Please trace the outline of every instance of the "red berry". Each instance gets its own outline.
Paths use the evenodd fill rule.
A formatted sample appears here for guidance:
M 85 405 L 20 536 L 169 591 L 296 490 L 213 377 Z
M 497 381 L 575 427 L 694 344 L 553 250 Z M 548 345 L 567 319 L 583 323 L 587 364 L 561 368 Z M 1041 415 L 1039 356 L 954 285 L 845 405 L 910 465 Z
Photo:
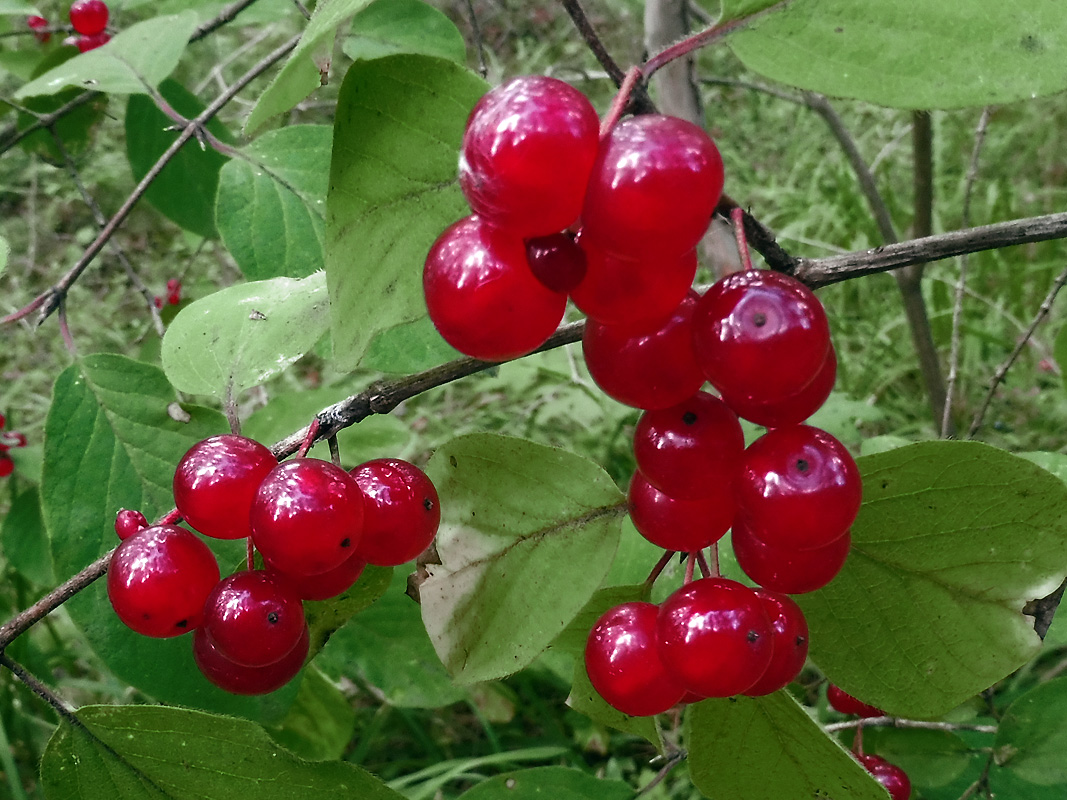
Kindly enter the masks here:
M 608 610 L 591 629 L 586 645 L 584 656 L 586 671 L 594 688 L 608 704 L 625 714 L 636 716 L 646 716 L 662 713 L 678 703 L 685 693 L 684 688 L 669 676 L 659 656 L 655 633 L 658 608 L 654 604 L 643 602 L 629 602 Z
M 164 300 L 161 296 L 157 295 L 153 297 L 153 305 L 158 309 L 162 309 L 164 305 Z
M 884 712 L 878 708 L 860 701 L 837 686 L 831 683 L 827 689 L 827 699 L 830 706 L 840 713 L 848 715 L 857 715 L 863 718 L 871 718 L 885 716 Z
M 28 27 L 35 32 L 35 37 L 39 43 L 47 43 L 51 38 L 51 32 L 42 32 L 49 24 L 47 20 L 43 17 L 37 15 L 28 17 L 27 22 Z
M 652 543 L 667 550 L 688 552 L 702 549 L 717 541 L 729 530 L 734 515 L 735 507 L 730 484 L 719 491 L 697 499 L 679 499 L 662 492 L 650 484 L 639 469 L 633 474 L 628 493 L 629 512 L 634 526 L 642 536 Z
M 6 425 L 6 417 L 2 414 L 0 414 L 0 429 L 3 429 Z
M 140 512 L 135 510 L 122 509 L 116 514 L 115 530 L 118 537 L 122 540 L 126 540 L 131 536 L 148 527 L 148 522 L 144 515 Z
M 301 597 L 285 578 L 277 573 L 255 570 L 235 573 L 219 582 L 206 600 L 202 628 L 220 654 L 236 664 L 251 667 L 262 667 L 278 662 L 294 648 L 304 634 L 306 623 Z
M 754 403 L 775 403 L 798 393 L 814 380 L 825 362 L 830 346 L 829 326 L 822 304 L 805 285 L 793 278 L 773 271 L 752 269 L 730 274 L 711 287 L 698 301 L 693 320 L 694 346 L 697 360 L 708 379 L 726 397 L 736 397 Z
M 315 575 L 337 568 L 357 551 L 363 533 L 364 505 L 363 495 L 355 481 L 345 470 L 326 461 L 302 457 L 280 464 L 262 480 L 251 509 L 251 537 L 267 563 L 279 572 L 299 576 Z
M 528 263 L 525 244 L 519 237 L 491 227 L 474 215 L 463 219 L 449 227 L 432 246 L 425 262 L 423 284 L 429 316 L 444 340 L 467 356 L 489 361 L 501 361 L 527 354 L 541 345 L 555 330 L 562 319 L 566 306 L 567 294 L 550 290 L 535 277 Z
M 619 325 L 638 328 L 654 327 L 670 315 L 690 289 L 697 267 L 696 253 L 692 250 L 676 256 L 639 259 L 618 256 L 600 249 L 581 234 L 579 244 L 586 255 L 588 267 L 585 278 L 571 293 L 575 305 L 591 319 L 606 325 Z
M 206 439 L 194 445 L 180 460 L 173 477 L 173 493 L 178 511 L 191 526 L 205 535 L 221 539 L 234 539 L 248 537 L 251 507 L 261 482 L 277 464 L 277 460 L 267 447 L 251 439 L 231 434 L 224 434 Z
M 79 37 L 73 42 L 81 53 L 84 53 L 97 48 L 105 44 L 110 41 L 110 35 L 104 32 L 90 36 L 85 36 Z
M 849 532 L 824 547 L 806 550 L 792 550 L 774 547 L 763 542 L 743 518 L 736 518 L 733 523 L 732 534 L 732 546 L 739 565 L 750 579 L 767 589 L 788 594 L 800 594 L 814 591 L 828 584 L 840 571 L 848 556 L 852 537 Z
M 642 257 L 669 258 L 679 256 L 695 247 L 707 229 L 723 188 L 723 163 L 715 144 L 702 129 L 682 119 L 652 114 L 627 119 L 619 123 L 602 144 L 590 178 L 582 213 L 583 234 L 603 249 L 628 258 Z
M 761 678 L 744 693 L 750 696 L 763 696 L 779 690 L 790 684 L 799 674 L 806 660 L 809 648 L 808 627 L 802 611 L 796 603 L 786 595 L 761 589 L 756 592 L 771 622 L 774 645 L 771 663 Z
M 287 655 L 275 663 L 261 667 L 249 667 L 240 665 L 227 659 L 215 646 L 203 630 L 199 629 L 194 633 L 193 652 L 195 663 L 205 677 L 216 686 L 230 693 L 242 695 L 257 695 L 269 693 L 282 687 L 298 674 L 308 654 L 310 641 L 309 632 L 305 626 L 302 637 Z
M 396 566 L 413 560 L 428 547 L 436 535 L 441 515 L 439 498 L 433 483 L 423 471 L 408 462 L 393 458 L 383 458 L 367 462 L 352 470 L 352 475 L 364 496 L 364 534 L 356 553 L 368 563 L 383 566 Z
M 8 455 L 2 455 L 0 458 L 0 478 L 2 478 L 10 476 L 14 470 L 14 462 Z
M 837 359 L 832 345 L 824 364 L 812 382 L 795 394 L 774 402 L 760 403 L 747 398 L 741 398 L 723 395 L 723 399 L 740 417 L 769 428 L 800 424 L 817 411 L 825 402 L 832 391 L 836 379 L 837 367 Z
M 575 241 L 574 237 L 565 232 L 550 235 L 526 239 L 525 243 L 528 263 L 532 272 L 539 281 L 552 291 L 566 293 L 572 290 L 581 283 L 587 272 L 587 260 L 585 254 Z
M 827 432 L 806 424 L 773 429 L 749 446 L 743 457 L 737 487 L 739 512 L 765 544 L 791 550 L 823 548 L 844 535 L 854 521 L 862 502 L 862 481 L 857 465 L 843 445 Z
M 703 578 L 685 585 L 668 597 L 660 607 L 656 628 L 660 657 L 671 675 L 688 690 L 704 697 L 727 697 L 741 693 L 757 682 L 771 663 L 774 645 L 771 624 L 761 602 L 753 590 L 737 582 L 721 578 Z
M 71 7 L 69 13 L 70 22 L 76 32 L 88 37 L 102 33 L 107 26 L 109 15 L 109 8 L 103 0 L 76 0 Z
M 640 417 L 634 433 L 633 444 L 638 468 L 652 485 L 673 497 L 684 499 L 717 496 L 724 492 L 732 493 L 744 450 L 744 435 L 736 415 L 724 402 L 705 392 L 699 392 L 677 405 L 663 409 L 647 411 Z
M 669 319 L 652 331 L 638 333 L 623 327 L 602 325 L 593 321 L 588 321 L 583 337 L 583 352 L 592 378 L 603 391 L 618 401 L 638 408 L 649 409 L 666 408 L 679 403 L 697 392 L 705 380 L 696 364 L 691 345 L 691 316 L 697 297 L 696 292 L 690 291 Z
M 367 564 L 357 553 L 345 560 L 340 566 L 323 573 L 307 576 L 286 575 L 273 569 L 268 565 L 267 570 L 275 572 L 285 578 L 303 600 L 324 600 L 339 596 L 350 588 L 362 574 Z
M 880 783 L 886 788 L 892 800 L 908 800 L 911 795 L 911 785 L 910 780 L 904 770 L 880 757 L 875 755 L 861 755 L 856 757 L 867 771 Z
M 523 76 L 508 81 L 482 96 L 470 114 L 462 143 L 459 165 L 459 183 L 473 211 L 497 227 L 507 228 L 520 237 L 544 236 L 558 232 L 573 224 L 578 218 L 599 143 L 599 122 L 595 109 L 579 91 L 557 79 L 540 76 Z
M 0 434 L 0 445 L 5 451 L 12 448 L 20 448 L 27 446 L 27 438 L 21 431 L 5 431 Z
M 198 627 L 202 620 L 205 600 L 219 580 L 219 569 L 213 553 L 194 533 L 174 525 L 159 525 L 147 528 L 124 540 L 112 554 L 107 575 L 107 590 L 112 606 L 122 622 L 135 631 L 143 635 L 162 638 L 180 635 Z

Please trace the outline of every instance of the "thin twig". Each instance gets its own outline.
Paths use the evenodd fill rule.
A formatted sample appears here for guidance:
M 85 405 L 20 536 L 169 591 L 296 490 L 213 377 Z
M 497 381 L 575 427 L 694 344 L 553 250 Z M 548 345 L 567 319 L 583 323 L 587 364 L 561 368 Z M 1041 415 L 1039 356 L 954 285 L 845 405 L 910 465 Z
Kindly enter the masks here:
M 1056 279 L 1028 329 L 1017 343 L 1011 354 L 997 369 L 991 381 L 986 395 L 971 424 L 968 434 L 968 438 L 973 438 L 982 424 L 986 413 L 995 395 L 996 390 L 1004 379 L 1007 373 L 1027 344 L 1038 326 L 1048 315 L 1057 295 L 1067 281 L 1067 268 Z
M 305 19 L 306 20 L 311 20 L 311 13 L 303 3 L 299 0 L 292 0 L 293 3 Z
M 960 352 L 962 335 L 962 311 L 965 294 L 968 264 L 968 254 L 963 254 L 960 258 L 960 265 L 954 300 L 948 374 L 946 381 L 946 395 L 941 426 L 941 438 L 948 438 L 951 428 L 951 420 L 952 400 L 958 378 Z M 961 223 L 966 226 L 970 224 L 970 210 L 973 188 L 977 178 L 979 160 L 989 121 L 991 117 L 992 107 L 987 106 L 982 113 L 975 132 L 974 144 L 966 177 L 961 212 Z
M 0 652 L 0 665 L 6 667 L 25 685 L 35 694 L 49 704 L 61 718 L 73 725 L 81 726 L 81 722 L 75 716 L 73 710 L 65 702 L 34 676 L 13 660 L 5 653 Z
M 986 725 L 913 720 L 885 716 L 883 717 L 863 718 L 828 724 L 823 729 L 828 733 L 833 733 L 854 728 L 867 727 L 884 727 L 948 731 L 957 731 L 961 730 L 985 733 L 997 733 L 998 727 L 994 725 Z
M 205 22 L 196 28 L 190 37 L 189 42 L 196 42 L 204 38 L 222 26 L 231 22 L 243 11 L 254 4 L 258 0 L 238 0 L 225 8 L 214 18 Z
M 300 35 L 296 35 L 256 64 L 184 128 L 175 141 L 159 158 L 96 238 L 86 249 L 74 266 L 50 289 L 41 295 L 45 300 L 39 311 L 36 322 L 38 326 L 57 308 L 61 300 L 103 247 L 111 238 L 154 180 L 189 140 L 248 84 L 295 48 L 300 39 Z M 9 321 L 6 317 L 1 322 Z
M 634 798 L 639 797 L 650 791 L 663 781 L 672 770 L 679 764 L 686 759 L 687 755 L 686 750 L 678 750 L 670 755 L 664 765 L 654 777 L 644 786 L 635 793 Z
M 488 73 L 488 68 L 485 53 L 485 46 L 483 36 L 481 30 L 473 4 L 473 0 L 466 0 L 467 10 L 475 46 L 478 56 L 479 73 L 483 79 L 487 77 Z

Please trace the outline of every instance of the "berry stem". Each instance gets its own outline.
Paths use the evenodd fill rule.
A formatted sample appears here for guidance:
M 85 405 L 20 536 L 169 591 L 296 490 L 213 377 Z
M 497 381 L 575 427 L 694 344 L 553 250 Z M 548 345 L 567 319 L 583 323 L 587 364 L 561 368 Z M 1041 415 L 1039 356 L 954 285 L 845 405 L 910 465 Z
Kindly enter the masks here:
M 661 68 L 672 61 L 685 56 L 697 49 L 711 44 L 730 33 L 745 27 L 761 18 L 786 6 L 791 0 L 781 0 L 781 2 L 744 17 L 729 21 L 721 25 L 715 25 L 671 45 L 649 59 L 641 68 L 643 76 L 646 80 Z
M 315 441 L 321 424 L 317 415 L 311 422 L 308 427 L 307 433 L 299 449 L 296 454 L 297 458 L 304 458 Z
M 641 68 L 634 66 L 628 70 L 601 124 L 600 129 L 600 137 L 601 141 L 606 139 L 623 114 L 629 103 L 632 92 L 642 77 Z
M 717 545 L 712 545 L 712 552 L 714 555 L 714 568 L 711 568 L 702 550 L 696 552 L 696 557 L 701 573 L 705 577 L 719 577 L 717 553 Z
M 152 524 L 157 525 L 175 525 L 182 521 L 182 517 L 176 508 L 170 511 L 156 522 Z
M 864 729 L 863 720 L 860 720 L 860 724 L 857 726 L 855 735 L 852 746 L 852 751 L 855 755 L 859 756 L 864 754 L 863 747 L 863 731 Z
M 731 209 L 730 215 L 743 271 L 753 269 L 751 255 L 744 226 L 744 212 L 742 208 L 738 206 Z
M 697 555 L 697 551 L 689 553 L 687 558 L 685 572 L 683 581 L 683 585 L 687 585 L 693 581 L 694 571 Z
M 253 541 L 249 535 L 246 540 L 246 562 L 248 571 L 253 571 L 255 567 L 254 560 L 255 549 Z
M 649 575 L 646 579 L 645 584 L 651 586 L 670 562 L 675 553 L 672 551 L 666 551 L 653 568 Z
M 327 442 L 329 447 L 332 463 L 338 467 L 342 467 L 338 441 L 335 435 L 328 437 Z

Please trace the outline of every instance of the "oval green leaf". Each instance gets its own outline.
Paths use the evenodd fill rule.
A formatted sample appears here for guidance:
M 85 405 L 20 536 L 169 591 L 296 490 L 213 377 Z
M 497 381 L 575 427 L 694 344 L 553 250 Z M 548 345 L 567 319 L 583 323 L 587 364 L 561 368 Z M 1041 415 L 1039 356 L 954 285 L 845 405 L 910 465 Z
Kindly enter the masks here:
M 510 800 L 588 800 L 630 800 L 634 797 L 633 789 L 623 782 L 601 779 L 572 768 L 556 766 L 546 766 L 527 769 L 498 775 L 477 785 L 460 796 L 460 800 L 499 800 L 506 797 Z
M 215 221 L 224 243 L 246 278 L 256 280 L 281 276 L 304 277 L 324 268 L 323 250 L 326 200 L 333 129 L 319 125 L 297 125 L 266 133 L 243 149 L 243 157 L 231 160 L 222 168 L 215 210 Z
M 1063 758 L 1067 743 L 1067 678 L 1060 678 L 1034 688 L 1012 703 L 1001 720 L 996 738 L 994 754 L 996 762 L 1003 770 L 1012 772 L 1018 781 L 1040 787 L 1058 786 L 1062 794 L 1067 786 L 1067 761 Z M 1004 796 L 1025 796 L 1016 793 Z
M 689 771 L 694 785 L 710 800 L 782 800 L 786 798 L 831 798 L 835 800 L 887 800 L 885 791 L 838 742 L 826 735 L 818 725 L 786 691 L 780 691 L 761 698 L 740 697 L 706 700 L 689 707 L 686 720 Z
M 442 564 L 428 566 L 429 576 L 420 588 L 423 620 L 439 657 L 459 683 L 466 684 L 507 676 L 529 665 L 585 606 L 607 573 L 619 541 L 621 521 L 626 512 L 625 499 L 608 475 L 594 463 L 565 451 L 503 436 L 475 434 L 454 439 L 436 452 L 426 469 L 440 493 L 443 516 L 436 547 Z
M 1067 570 L 1067 488 L 1062 481 L 1028 461 L 979 443 L 941 441 L 916 444 L 858 459 L 864 481 L 864 504 L 852 530 L 852 553 L 838 577 L 821 591 L 796 597 L 809 620 L 812 656 L 829 678 L 847 691 L 895 715 L 912 718 L 938 717 L 1022 666 L 1040 650 L 1041 642 L 1022 610 L 1027 601 L 1047 595 L 1061 583 Z
M 167 330 L 162 343 L 161 359 L 168 378 L 179 391 L 220 397 L 233 396 L 281 372 L 314 347 L 328 328 L 326 287 L 324 273 L 317 273 L 304 279 L 277 278 L 229 287 L 197 301 L 182 309 Z
M 375 0 L 353 18 L 351 35 L 344 41 L 343 52 L 354 60 L 369 60 L 402 53 L 412 53 L 444 58 L 463 65 L 466 61 L 466 47 L 462 34 L 445 14 L 420 0 Z
M 469 212 L 458 186 L 457 161 L 463 129 L 470 110 L 487 87 L 484 81 L 452 61 L 405 54 L 353 64 L 341 88 L 335 122 L 334 149 L 327 206 L 326 270 L 330 294 L 333 343 L 339 369 L 354 369 L 359 363 L 376 337 L 393 333 L 410 339 L 406 325 L 427 319 L 421 277 L 425 256 L 433 242 L 447 226 Z M 430 362 L 416 365 L 419 370 L 441 362 L 431 347 Z M 415 354 L 411 348 L 400 346 L 407 357 Z
M 189 142 L 166 164 L 147 190 L 145 197 L 162 213 L 177 225 L 202 237 L 213 238 L 216 234 L 213 211 L 219 184 L 220 171 L 228 159 L 211 147 L 202 148 L 195 142 Z M 180 135 L 173 128 L 174 122 L 158 108 L 154 100 L 144 95 L 133 95 L 128 100 L 125 122 L 127 155 L 134 179 L 139 182 Z M 203 104 L 180 84 L 166 79 L 159 87 L 160 93 L 172 108 L 186 118 L 194 118 L 204 110 Z M 217 118 L 206 124 L 209 132 L 225 143 L 233 138 Z
M 352 800 L 404 800 L 402 796 L 360 767 L 337 761 L 307 762 L 275 744 L 260 727 L 250 722 L 184 709 L 148 706 L 88 706 L 76 712 L 80 725 L 63 723 L 51 739 L 42 760 L 42 776 L 47 800 L 139 800 L 143 798 L 168 798 L 172 800 L 200 800 L 225 797 L 246 797 L 258 800 Z
M 20 88 L 15 98 L 54 94 L 67 87 L 119 94 L 147 94 L 151 87 L 155 87 L 175 69 L 197 24 L 197 14 L 191 10 L 180 14 L 157 17 L 135 24 L 115 35 L 108 44 L 70 59 Z
M 729 38 L 730 46 L 749 69 L 786 84 L 834 96 L 854 98 L 886 106 L 913 109 L 952 108 L 1008 103 L 1056 93 L 1067 87 L 1067 73 L 1062 66 L 1067 56 L 1067 38 L 1063 34 L 1063 8 L 1046 0 L 1020 0 L 1011 4 L 996 0 L 956 0 L 947 4 L 920 0 L 809 0 L 795 3 Z

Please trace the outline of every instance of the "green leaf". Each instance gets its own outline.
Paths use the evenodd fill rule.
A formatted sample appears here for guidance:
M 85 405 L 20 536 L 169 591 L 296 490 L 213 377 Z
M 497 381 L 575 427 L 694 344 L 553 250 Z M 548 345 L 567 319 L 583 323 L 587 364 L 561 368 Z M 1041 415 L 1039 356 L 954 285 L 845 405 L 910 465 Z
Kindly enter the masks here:
M 108 44 L 72 58 L 25 85 L 15 94 L 16 98 L 53 94 L 69 86 L 109 93 L 124 94 L 148 93 L 148 87 L 155 87 L 174 70 L 197 23 L 196 12 L 189 11 L 176 15 L 156 17 L 133 25 L 116 35 Z
M 1062 582 L 1067 562 L 1067 488 L 1062 481 L 1025 460 L 979 443 L 941 441 L 916 444 L 859 459 L 864 485 L 864 504 L 852 529 L 852 552 L 840 575 L 824 589 L 797 597 L 811 629 L 811 655 L 831 680 L 850 693 L 893 714 L 911 718 L 937 717 L 1019 668 L 1037 653 L 1042 644 L 1021 609 L 1027 601 L 1047 595 Z
M 407 340 L 412 333 L 400 327 L 426 319 L 421 277 L 425 257 L 432 243 L 448 225 L 468 213 L 457 181 L 457 158 L 463 130 L 470 109 L 487 88 L 485 82 L 453 62 L 421 56 L 404 55 L 353 64 L 341 88 L 335 120 L 334 148 L 327 208 L 326 257 L 334 351 L 340 370 L 357 367 L 375 337 L 400 328 L 398 335 Z M 400 346 L 409 356 L 415 348 Z M 419 364 L 420 369 L 441 361 Z
M 1060 678 L 1035 687 L 1012 703 L 1001 720 L 995 742 L 995 756 L 997 764 L 1013 773 L 1020 781 L 1038 786 L 1059 786 L 1062 793 L 1067 782 L 1067 763 L 1062 756 L 1067 745 L 1067 678 Z
M 443 517 L 436 545 L 442 564 L 429 566 L 430 576 L 420 587 L 423 619 L 439 657 L 459 683 L 466 684 L 507 676 L 529 665 L 585 606 L 606 575 L 618 544 L 620 523 L 626 512 L 625 499 L 607 474 L 593 463 L 565 451 L 503 436 L 475 434 L 455 439 L 438 449 L 426 469 L 440 493 Z
M 739 20 L 765 10 L 773 6 L 781 4 L 781 0 L 720 0 L 721 14 L 716 23 L 720 25 L 730 21 Z
M 296 699 L 286 715 L 278 725 L 269 727 L 268 731 L 274 740 L 299 757 L 315 761 L 341 759 L 355 732 L 356 714 L 347 697 L 318 670 L 317 665 L 305 671 Z
M 868 728 L 864 730 L 864 746 L 866 751 L 878 754 L 905 770 L 914 786 L 924 788 L 923 797 L 930 788 L 962 786 L 949 796 L 954 800 L 981 774 L 986 758 L 977 746 L 971 746 L 952 731 L 912 729 Z M 991 746 L 993 738 L 990 734 L 968 734 L 987 738 L 984 746 Z
M 393 571 L 393 567 L 379 567 L 371 565 L 367 567 L 355 584 L 339 596 L 323 601 L 305 602 L 305 613 L 310 630 L 311 651 L 312 657 L 321 649 L 330 637 L 354 615 L 370 606 L 382 596 L 389 587 Z
M 0 15 L 32 15 L 37 13 L 36 7 L 25 0 L 0 0 Z
M 211 147 L 203 148 L 190 141 L 174 156 L 148 188 L 145 196 L 158 210 L 182 228 L 206 238 L 213 238 L 216 234 L 213 213 L 220 171 L 228 159 Z M 139 182 L 180 135 L 178 131 L 168 129 L 176 123 L 159 109 L 150 97 L 134 94 L 128 101 L 125 122 L 127 154 L 134 180 Z M 168 79 L 160 85 L 159 92 L 172 108 L 187 119 L 195 118 L 205 109 L 198 99 L 177 82 Z M 217 118 L 207 124 L 208 131 L 225 143 L 233 138 Z
M 10 252 L 10 246 L 6 239 L 2 236 L 0 236 L 0 274 L 2 274 L 6 268 Z
M 257 385 L 285 369 L 314 347 L 328 328 L 325 277 L 321 272 L 300 280 L 282 277 L 228 287 L 183 308 L 167 330 L 162 343 L 161 360 L 168 377 L 178 391 L 224 397 Z
M 10 508 L 0 527 L 0 539 L 2 543 L 4 556 L 10 566 L 32 583 L 42 586 L 49 586 L 55 582 L 50 549 L 41 514 L 39 494 L 37 488 L 31 488 L 16 496 L 11 503 Z
M 56 579 L 66 580 L 117 545 L 113 522 L 120 507 L 141 510 L 151 521 L 173 508 L 172 483 L 174 466 L 193 443 L 228 429 L 222 416 L 215 411 L 177 404 L 173 390 L 160 369 L 118 355 L 102 354 L 87 356 L 58 376 L 45 426 L 45 459 L 41 491 L 43 516 L 49 534 Z M 157 640 L 135 634 L 119 621 L 108 600 L 103 581 L 98 581 L 66 603 L 64 607 L 115 676 L 158 700 L 258 718 L 281 716 L 297 690 L 294 684 L 262 699 L 231 696 L 207 683 L 193 663 L 189 636 Z M 241 560 L 244 542 L 212 540 L 211 544 L 224 568 Z M 188 422 L 175 421 L 168 412 L 172 406 L 188 414 Z
M 498 775 L 477 785 L 461 795 L 461 800 L 498 800 L 505 797 L 509 800 L 596 800 L 631 800 L 634 790 L 624 782 L 601 779 L 572 768 L 556 766 L 532 768 Z
M 88 706 L 78 711 L 79 727 L 63 723 L 49 743 L 42 761 L 41 774 L 48 800 L 111 800 L 165 797 L 174 800 L 202 800 L 206 798 L 247 797 L 259 800 L 351 800 L 403 800 L 401 796 L 368 772 L 345 762 L 306 762 L 274 744 L 261 728 L 249 722 L 185 709 L 148 706 Z
M 1041 467 L 1063 481 L 1067 482 L 1067 455 L 1059 453 L 1040 451 L 1032 451 L 1034 452 L 1018 453 L 1017 455 Z
M 366 369 L 396 374 L 409 374 L 462 357 L 460 353 L 450 346 L 440 335 L 428 317 L 424 317 L 416 321 L 396 326 L 375 336 L 359 364 Z
M 461 33 L 446 15 L 420 0 L 376 0 L 354 16 L 351 35 L 344 41 L 343 52 L 354 60 L 369 60 L 402 53 L 415 53 L 447 59 L 462 65 L 466 64 L 466 45 Z
M 730 47 L 749 69 L 782 83 L 839 97 L 855 98 L 882 105 L 909 109 L 954 108 L 1008 103 L 1055 93 L 1067 88 L 1067 73 L 1061 68 L 1067 56 L 1067 37 L 1063 36 L 1062 8 L 1046 0 L 1023 0 L 1009 4 L 996 0 L 959 0 L 949 3 L 932 3 L 927 0 L 810 0 L 793 4 L 729 38 Z
M 273 116 L 286 112 L 317 89 L 323 82 L 320 66 L 328 65 L 334 37 L 343 23 L 366 6 L 370 0 L 321 0 L 316 7 L 306 30 L 281 71 L 270 83 L 252 110 L 245 127 L 246 132 L 254 132 Z
M 710 800 L 781 800 L 785 798 L 831 798 L 835 800 L 886 800 L 885 790 L 833 739 L 826 735 L 817 724 L 787 692 L 781 691 L 761 698 L 740 697 L 702 701 L 690 707 L 686 718 L 689 769 L 693 784 Z
M 409 570 L 397 569 L 394 574 L 391 587 L 378 602 L 355 617 L 332 636 L 316 662 L 328 674 L 336 677 L 357 676 L 380 691 L 385 700 L 394 707 L 437 708 L 462 700 L 468 692 L 455 686 L 435 653 L 422 621 L 419 606 L 404 593 Z
M 279 276 L 304 277 L 324 268 L 323 251 L 326 197 L 333 129 L 320 125 L 295 125 L 265 134 L 243 149 L 244 158 L 234 158 L 222 168 L 214 217 L 224 243 L 247 279 L 256 280 Z

